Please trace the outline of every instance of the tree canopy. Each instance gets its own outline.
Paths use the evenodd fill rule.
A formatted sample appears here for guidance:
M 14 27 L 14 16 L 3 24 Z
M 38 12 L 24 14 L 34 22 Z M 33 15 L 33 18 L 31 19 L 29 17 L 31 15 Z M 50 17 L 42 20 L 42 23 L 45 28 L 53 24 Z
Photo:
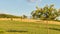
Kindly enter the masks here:
M 60 8 L 58 11 L 54 6 L 54 4 L 52 4 L 49 6 L 47 5 L 42 8 L 36 7 L 36 10 L 32 11 L 31 14 L 34 19 L 38 19 L 39 17 L 39 19 L 48 20 L 53 20 L 57 17 L 60 16 Z

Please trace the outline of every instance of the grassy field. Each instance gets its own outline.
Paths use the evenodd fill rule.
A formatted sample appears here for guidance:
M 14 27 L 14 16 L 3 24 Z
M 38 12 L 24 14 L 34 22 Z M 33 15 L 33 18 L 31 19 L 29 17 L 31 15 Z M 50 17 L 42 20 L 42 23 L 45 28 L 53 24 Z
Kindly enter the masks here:
M 41 23 L 27 22 L 22 22 L 16 21 L 4 20 L 0 20 L 0 34 L 60 34 L 60 25 L 50 24 L 44 24 L 43 22 Z

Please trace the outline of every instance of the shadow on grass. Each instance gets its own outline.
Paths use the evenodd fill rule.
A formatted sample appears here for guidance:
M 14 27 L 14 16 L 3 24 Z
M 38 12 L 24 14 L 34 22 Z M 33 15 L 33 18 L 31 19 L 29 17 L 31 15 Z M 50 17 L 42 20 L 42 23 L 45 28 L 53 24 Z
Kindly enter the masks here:
M 47 28 L 53 30 L 60 31 L 60 29 L 56 28 Z
M 0 34 L 2 34 L 6 32 L 7 31 L 1 30 L 0 29 Z
M 21 30 L 9 30 L 6 32 L 20 32 L 20 33 L 24 32 L 28 32 L 29 31 Z

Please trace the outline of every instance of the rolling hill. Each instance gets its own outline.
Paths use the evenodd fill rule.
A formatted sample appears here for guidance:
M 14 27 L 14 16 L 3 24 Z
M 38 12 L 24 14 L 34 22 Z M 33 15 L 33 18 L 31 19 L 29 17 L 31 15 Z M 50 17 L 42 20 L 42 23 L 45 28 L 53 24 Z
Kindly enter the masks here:
M 20 18 L 22 17 L 18 16 L 7 14 L 0 14 L 0 18 Z

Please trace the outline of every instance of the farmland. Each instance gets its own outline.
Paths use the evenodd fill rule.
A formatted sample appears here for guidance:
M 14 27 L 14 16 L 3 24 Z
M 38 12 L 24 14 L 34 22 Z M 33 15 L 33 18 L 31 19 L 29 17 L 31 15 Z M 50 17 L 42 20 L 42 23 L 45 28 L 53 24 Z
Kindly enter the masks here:
M 58 0 L 0 0 L 0 34 L 60 34 L 60 3 L 59 5 L 60 1 Z
M 21 21 L 11 20 L 13 21 L 9 20 L 0 20 L 0 34 L 60 34 L 60 25 L 56 24 L 52 24 L 44 23 L 43 21 L 38 23 L 39 22 L 27 22 Z

